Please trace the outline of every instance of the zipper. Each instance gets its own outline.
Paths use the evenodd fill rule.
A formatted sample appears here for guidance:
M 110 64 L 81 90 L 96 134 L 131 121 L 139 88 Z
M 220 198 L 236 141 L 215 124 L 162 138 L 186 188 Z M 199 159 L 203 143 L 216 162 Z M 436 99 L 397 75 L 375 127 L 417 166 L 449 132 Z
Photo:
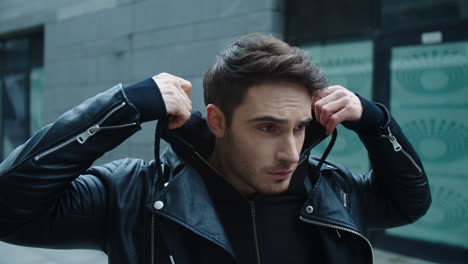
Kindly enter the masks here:
M 69 139 L 39 154 L 34 157 L 34 161 L 37 161 L 46 156 L 72 143 L 76 140 L 78 143 L 83 144 L 92 136 L 98 132 L 102 130 L 117 129 L 136 125 L 137 123 L 135 122 L 127 124 L 121 125 L 110 126 L 102 127 L 100 126 L 113 114 L 117 111 L 124 107 L 126 104 L 124 101 L 107 113 L 106 116 L 94 125 L 90 127 L 85 131 L 76 136 Z
M 136 125 L 136 121 L 132 123 L 112 126 L 100 127 L 98 124 L 94 125 L 84 132 L 80 134 L 76 137 L 76 139 L 80 144 L 84 144 L 89 138 L 98 132 L 102 130 L 106 130 L 123 128 Z
M 396 152 L 397 152 L 401 151 L 412 163 L 418 170 L 420 174 L 422 171 L 422 169 L 421 168 L 413 158 L 413 157 L 406 152 L 399 143 L 396 138 L 392 133 L 390 129 L 390 127 L 387 127 L 388 134 L 386 135 L 384 134 L 380 137 L 387 138 L 388 138 L 391 144 L 392 144 L 395 151 Z
M 364 236 L 357 232 L 353 230 L 338 226 L 334 225 L 326 224 L 320 222 L 309 220 L 301 216 L 298 218 L 305 223 L 314 224 L 320 226 L 322 226 L 328 228 L 335 229 L 339 237 L 342 237 L 340 236 L 338 231 L 343 231 L 356 235 L 361 238 L 365 240 L 371 251 L 372 263 L 373 263 L 374 258 L 374 254 L 372 246 L 369 240 Z
M 256 223 L 256 219 L 255 202 L 253 201 L 249 201 L 249 203 L 251 214 L 252 221 L 253 227 L 253 234 L 256 251 L 257 263 L 260 264 L 261 264 L 261 260 L 259 244 L 257 230 Z
M 249 204 L 251 214 L 253 229 L 253 235 L 255 244 L 257 261 L 258 264 L 261 264 L 261 257 L 259 244 L 257 231 L 256 220 L 256 216 L 255 203 L 254 201 L 249 199 L 242 194 L 241 195 Z M 195 150 L 195 154 L 208 166 L 223 179 L 225 180 L 221 173 L 217 170 L 208 162 L 196 151 Z M 307 154 L 303 159 L 298 162 L 298 166 L 304 162 L 308 158 Z
M 388 135 L 382 135 L 382 137 L 387 138 L 388 138 L 391 144 L 392 144 L 395 151 L 396 152 L 402 150 L 402 146 L 400 145 L 395 137 L 392 133 L 389 126 L 388 128 L 387 126 Z
M 150 264 L 154 264 L 155 262 L 155 216 L 156 215 L 152 214 L 151 219 L 151 236 L 150 241 L 151 245 L 150 254 Z
M 34 161 L 37 161 L 43 157 L 49 154 L 70 144 L 76 140 L 75 138 L 72 138 L 68 140 L 46 151 L 45 151 L 38 155 L 34 157 Z

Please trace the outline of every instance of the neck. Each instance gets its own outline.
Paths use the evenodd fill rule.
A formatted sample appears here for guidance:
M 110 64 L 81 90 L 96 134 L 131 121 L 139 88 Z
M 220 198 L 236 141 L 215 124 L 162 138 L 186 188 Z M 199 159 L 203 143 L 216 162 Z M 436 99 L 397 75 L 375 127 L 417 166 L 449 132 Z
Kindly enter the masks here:
M 235 172 L 232 171 L 228 165 L 229 161 L 225 154 L 225 148 L 221 146 L 221 144 L 217 138 L 213 152 L 209 155 L 208 162 L 213 169 L 225 180 L 235 189 L 243 196 L 247 198 L 255 196 L 255 190 L 250 187 L 243 182 L 240 178 L 235 175 Z

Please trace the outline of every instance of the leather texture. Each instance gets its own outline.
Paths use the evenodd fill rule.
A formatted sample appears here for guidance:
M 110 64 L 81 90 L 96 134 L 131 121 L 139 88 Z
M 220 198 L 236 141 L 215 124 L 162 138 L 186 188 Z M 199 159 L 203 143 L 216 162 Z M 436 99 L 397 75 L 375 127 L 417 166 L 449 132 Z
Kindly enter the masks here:
M 206 127 L 202 118 L 197 114 L 181 129 L 162 135 L 172 146 L 160 156 L 164 170 L 159 170 L 160 164 L 129 158 L 119 160 L 100 166 L 92 166 L 93 162 L 105 153 L 117 146 L 140 129 L 138 110 L 126 99 L 121 84 L 86 101 L 63 115 L 54 123 L 44 128 L 10 154 L 0 165 L 0 240 L 19 245 L 52 248 L 85 248 L 101 250 L 108 254 L 110 264 L 127 263 L 171 263 L 171 258 L 177 263 L 236 263 L 235 255 L 204 184 L 203 177 L 191 164 L 193 160 L 200 159 L 210 152 L 213 142 L 203 131 Z M 387 125 L 379 129 L 380 134 L 360 136 L 371 158 L 372 170 L 366 174 L 354 174 L 337 164 L 325 162 L 317 179 L 304 178 L 309 195 L 297 217 L 318 227 L 328 263 L 372 263 L 372 250 L 366 238 L 367 230 L 394 227 L 413 222 L 425 214 L 431 202 L 429 187 L 421 162 L 395 121 L 388 115 Z M 299 166 L 306 167 L 305 172 L 315 170 L 319 159 L 309 156 L 307 148 L 301 156 L 307 159 Z M 102 128 L 82 144 L 74 139 L 97 123 Z M 405 151 L 396 151 L 386 136 L 388 128 Z M 159 192 L 154 191 L 159 181 L 169 182 Z M 164 205 L 157 210 L 154 206 L 158 200 Z

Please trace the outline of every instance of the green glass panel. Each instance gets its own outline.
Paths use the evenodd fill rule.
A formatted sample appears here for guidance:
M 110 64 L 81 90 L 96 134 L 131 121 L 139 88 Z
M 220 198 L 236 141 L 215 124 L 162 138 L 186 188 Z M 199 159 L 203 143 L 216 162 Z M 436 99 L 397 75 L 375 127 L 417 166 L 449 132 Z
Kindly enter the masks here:
M 38 68 L 33 68 L 30 73 L 30 123 L 31 121 L 30 128 L 31 129 L 30 133 L 33 134 L 39 130 L 43 125 L 44 100 L 43 99 L 43 71 L 42 67 Z
M 323 70 L 329 81 L 330 85 L 340 85 L 368 99 L 371 99 L 372 71 L 372 55 L 373 45 L 371 41 L 362 41 L 360 42 L 354 42 L 325 45 L 310 46 L 305 48 L 310 54 L 314 62 Z M 335 145 L 328 159 L 339 163 L 347 167 L 355 172 L 366 172 L 369 168 L 369 164 L 366 151 L 359 138 L 354 132 L 347 129 L 342 126 L 338 126 L 338 137 Z M 327 145 L 329 140 L 325 141 L 312 150 L 312 154 L 321 156 Z
M 406 134 L 416 149 L 422 160 L 429 178 L 432 193 L 433 203 L 426 216 L 412 225 L 389 230 L 390 234 L 468 248 L 468 194 L 466 190 L 468 183 L 468 42 L 458 42 L 426 46 L 412 46 L 400 47 L 392 49 L 391 71 L 391 109 Z

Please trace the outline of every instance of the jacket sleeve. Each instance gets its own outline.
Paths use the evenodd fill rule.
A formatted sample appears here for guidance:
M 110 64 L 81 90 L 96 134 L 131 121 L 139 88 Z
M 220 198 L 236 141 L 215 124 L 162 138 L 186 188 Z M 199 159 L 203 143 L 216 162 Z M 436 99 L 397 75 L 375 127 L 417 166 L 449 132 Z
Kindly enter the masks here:
M 61 116 L 56 122 L 43 128 L 22 145 L 13 151 L 0 165 L 0 240 L 11 243 L 24 245 L 57 248 L 102 248 L 105 230 L 107 198 L 106 187 L 101 178 L 108 176 L 119 166 L 119 161 L 90 169 L 91 164 L 106 152 L 112 149 L 140 129 L 141 118 L 139 109 L 128 98 L 122 85 L 118 85 L 86 101 Z M 156 119 L 164 113 L 155 113 L 150 119 Z
M 371 164 L 371 170 L 368 174 L 359 175 L 350 173 L 361 198 L 368 228 L 390 228 L 414 222 L 425 214 L 431 203 L 430 191 L 427 177 L 420 159 L 395 120 L 391 116 L 385 106 L 380 106 L 385 113 L 385 124 L 377 129 L 377 133 L 358 133 L 367 150 Z

